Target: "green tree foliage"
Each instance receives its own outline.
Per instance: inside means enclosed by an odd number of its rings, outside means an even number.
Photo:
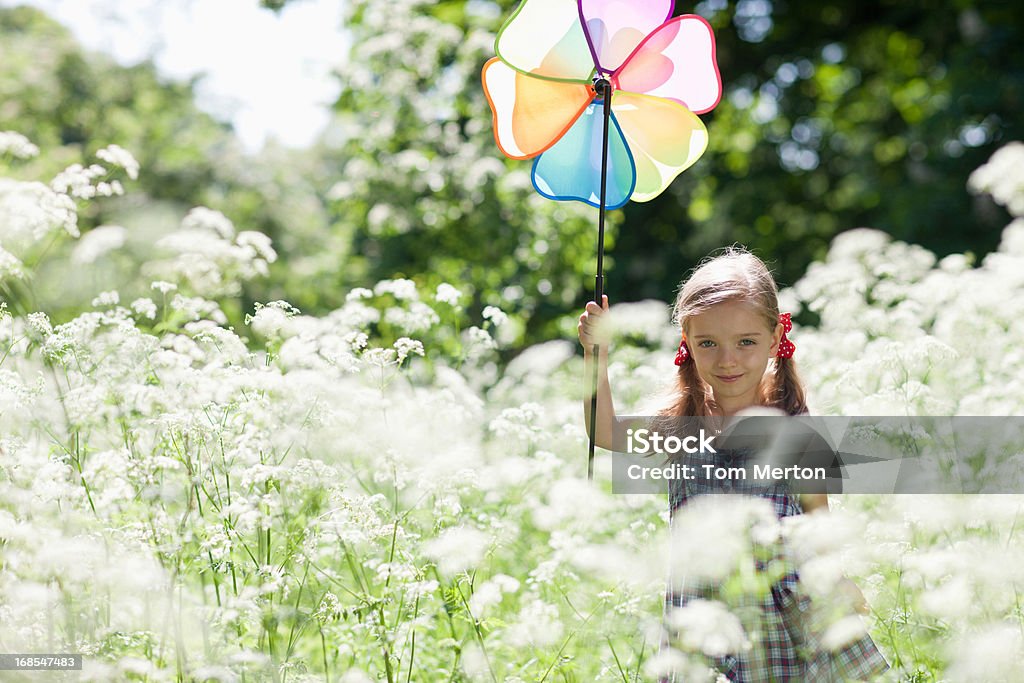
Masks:
[[[194,82],[178,83],[161,80],[151,62],[123,68],[103,56],[85,52],[64,28],[38,10],[28,7],[0,8],[0,130],[20,131],[47,152],[30,163],[6,168],[0,160],[0,171],[26,179],[49,178],[71,163],[89,164],[93,152],[109,144],[118,144],[134,153],[143,171],[129,189],[132,200],[113,198],[84,205],[78,221],[83,233],[105,222],[134,226],[120,260],[96,270],[101,280],[83,289],[72,272],[41,272],[38,277],[54,286],[40,289],[34,306],[60,319],[81,308],[98,289],[120,289],[126,297],[134,289],[149,289],[137,271],[142,254],[149,255],[153,241],[175,228],[191,206],[203,205],[223,211],[241,229],[258,230],[272,237],[279,252],[295,257],[275,266],[269,282],[247,285],[239,299],[224,306],[237,324],[254,301],[283,298],[285,289],[303,303],[317,299],[302,293],[315,288],[315,265],[303,260],[304,254],[319,252],[325,243],[326,215],[311,177],[320,170],[309,156],[272,147],[257,158],[244,152],[228,125],[200,111],[194,103]],[[55,269],[66,270],[66,259],[52,259]]]
[[[526,336],[535,339],[552,333],[545,325],[574,305],[592,281],[596,258],[596,211],[582,205],[549,202],[537,196],[529,180],[529,163],[503,160],[494,146],[489,110],[480,85],[480,66],[492,55],[493,32],[500,23],[499,11],[485,3],[404,1],[385,4],[358,0],[347,3],[346,25],[352,36],[352,49],[341,76],[345,88],[337,105],[338,125],[345,138],[324,153],[340,170],[342,178],[328,194],[336,229],[350,236],[352,249],[338,283],[364,283],[395,276],[410,277],[429,287],[447,281],[462,288],[471,296],[470,309],[478,312],[484,305],[498,305],[527,323]]]

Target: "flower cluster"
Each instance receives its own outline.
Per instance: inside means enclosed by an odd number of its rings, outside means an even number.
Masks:
[[[836,594],[854,578],[874,611],[867,621],[838,617],[825,633],[827,645],[838,647],[868,629],[907,679],[1010,680],[1019,665],[1020,518],[1020,497],[833,497],[834,512],[779,522],[762,501],[688,502],[671,555],[663,497],[614,495],[584,480],[586,436],[579,418],[580,360],[564,340],[528,348],[505,367],[498,381],[492,346],[514,319],[492,303],[461,338],[450,318],[466,294],[450,284],[425,290],[409,279],[392,279],[351,290],[336,310],[314,317],[281,300],[256,305],[242,332],[229,328],[223,308],[200,291],[222,291],[274,261],[268,242],[239,233],[221,213],[196,209],[181,226],[200,246],[173,239],[167,275],[134,301],[105,286],[87,292],[94,305],[67,320],[0,307],[0,638],[11,651],[65,650],[86,655],[81,680],[299,678],[357,681],[443,678],[620,680],[674,668],[693,680],[716,680],[701,658],[757,648],[757,633],[733,597],[763,593],[772,570],[754,572],[755,561],[786,543],[809,594]],[[1019,273],[1024,271],[1024,227],[1008,226],[1000,249],[974,268],[962,256],[943,259],[874,231],[848,232],[784,297],[786,310],[816,312],[821,325],[800,328],[800,361],[815,403],[835,412],[890,408],[1016,414],[1022,408]],[[645,323],[637,345],[618,348],[609,370],[623,412],[637,407],[664,371],[674,335],[666,319],[659,332],[651,304],[619,309]],[[48,212],[59,191],[0,180],[0,226],[29,240],[62,228]],[[729,586],[720,600],[695,601],[666,619],[673,646],[657,653],[667,565]],[[108,229],[77,257],[83,263],[124,236]],[[984,347],[961,333],[967,326],[983,333]],[[132,164],[111,150],[108,156],[128,172]],[[191,271],[185,257],[212,265]],[[606,460],[599,458],[597,478],[607,478]]]

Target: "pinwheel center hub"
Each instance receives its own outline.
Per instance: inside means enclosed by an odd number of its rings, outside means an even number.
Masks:
[[[601,77],[595,77],[593,84],[594,89],[597,95],[603,97],[611,94],[612,85],[608,79]]]

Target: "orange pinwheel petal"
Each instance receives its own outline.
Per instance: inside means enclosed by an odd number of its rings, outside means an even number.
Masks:
[[[593,88],[587,85],[535,78],[515,70],[498,58],[493,58],[484,65],[482,77],[485,92],[492,110],[495,140],[503,153],[512,159],[527,159],[542,153],[560,139],[582,113],[593,98]]]

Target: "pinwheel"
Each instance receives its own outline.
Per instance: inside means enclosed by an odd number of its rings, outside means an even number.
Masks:
[[[500,30],[495,42],[496,56],[484,65],[481,80],[493,114],[494,137],[503,154],[514,159],[534,159],[531,177],[538,193],[553,200],[578,200],[599,208],[598,253],[595,302],[602,302],[605,210],[623,207],[629,200],[649,201],[665,190],[674,178],[697,161],[707,147],[707,130],[697,115],[714,109],[721,97],[721,82],[716,62],[714,35],[707,21],[693,14],[673,18],[674,0],[524,0]],[[592,479],[597,369],[594,365],[588,475]]]

